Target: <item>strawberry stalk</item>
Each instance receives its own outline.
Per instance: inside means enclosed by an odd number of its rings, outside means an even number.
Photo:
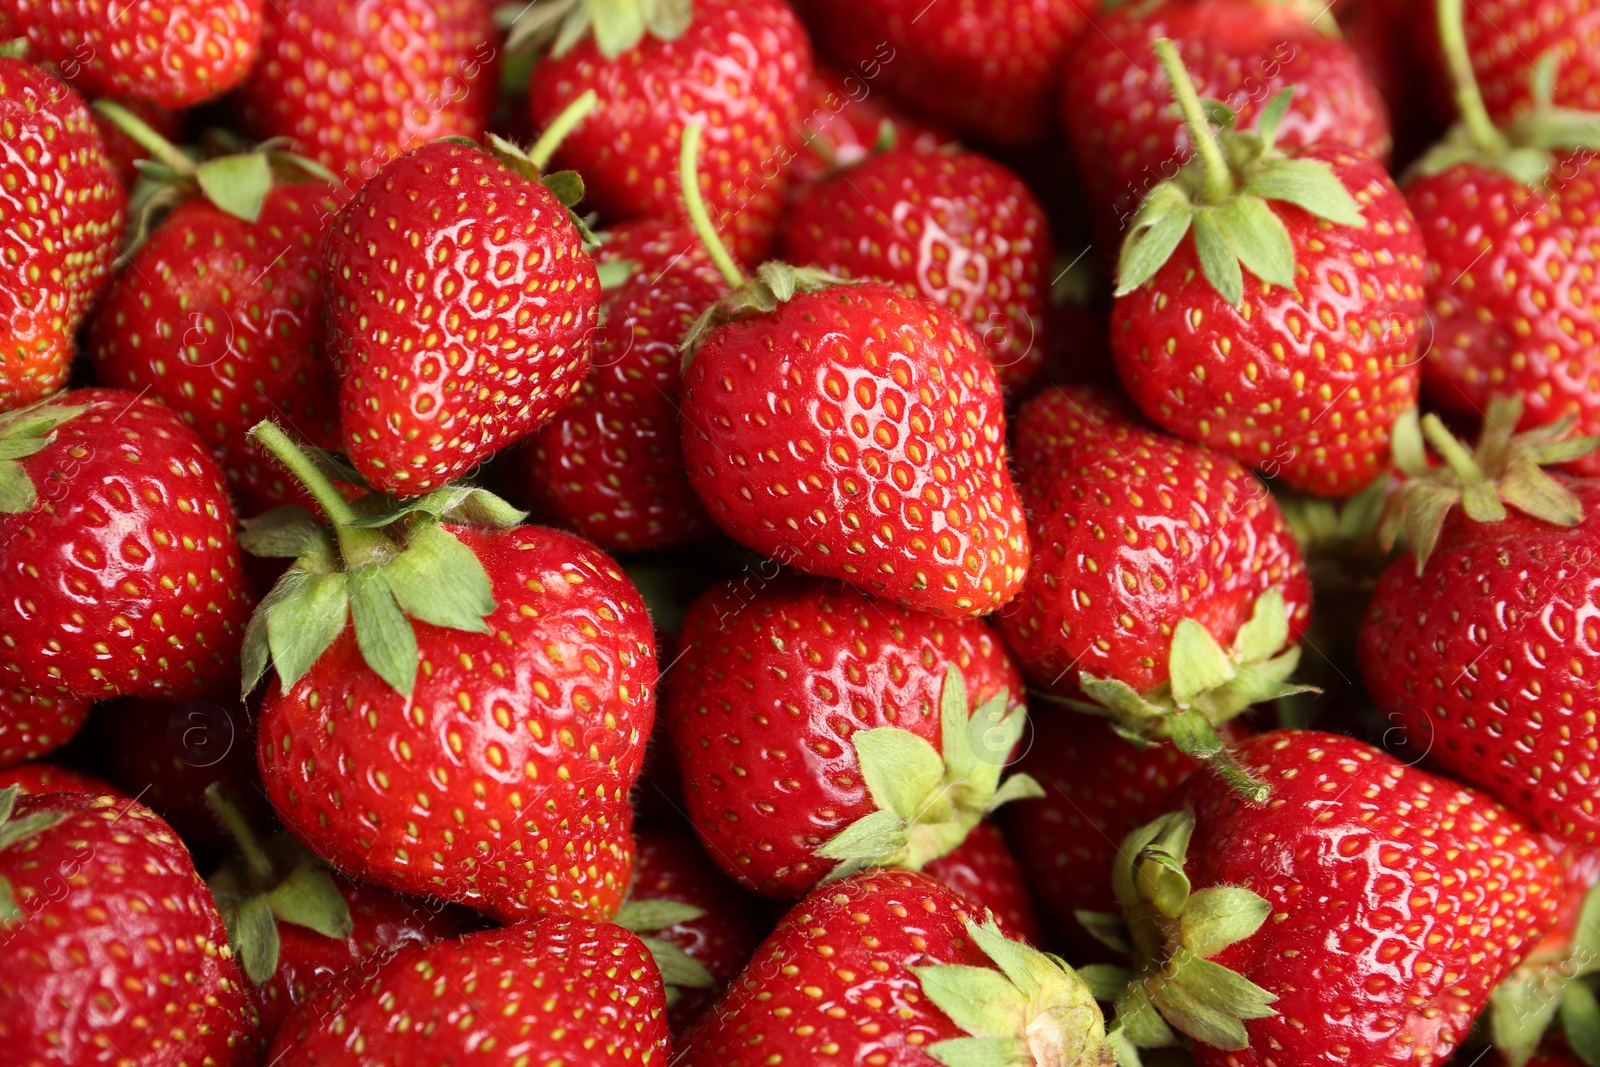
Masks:
[[[1502,155],[1509,147],[1508,141],[1490,118],[1474,73],[1464,31],[1464,0],[1438,0],[1437,18],[1440,40],[1455,87],[1456,102],[1461,119],[1472,140],[1485,154]]]
[[[250,430],[247,436],[288,470],[310,494],[333,526],[344,562],[353,567],[373,562],[383,553],[384,541],[382,534],[353,525],[357,517],[355,511],[317,464],[276,425],[269,420],[263,420]]]
[[[527,155],[535,167],[542,171],[566,136],[586,118],[598,104],[598,94],[591,89],[586,91],[564,109],[528,150]]]
[[[697,165],[703,126],[694,122],[685,127],[680,148],[679,177],[686,208],[694,229],[712,260],[730,289],[739,289],[746,281],[711,220],[700,191]]]
[[[1219,203],[1235,193],[1233,178],[1221,145],[1213,130],[1207,113],[1173,41],[1167,37],[1154,42],[1154,50],[1168,80],[1203,169],[1203,192],[1208,202]]]

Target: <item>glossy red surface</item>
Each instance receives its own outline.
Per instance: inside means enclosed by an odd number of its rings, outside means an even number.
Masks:
[[[53,750],[68,741],[75,735],[89,711],[89,700],[36,694],[18,690],[0,688],[0,768],[35,758]]]
[[[982,822],[970,831],[965,841],[953,851],[927,864],[924,872],[996,916],[1010,936],[1038,946],[1044,945],[1043,930],[1033,904],[1024,875],[1002,832],[989,822]]]

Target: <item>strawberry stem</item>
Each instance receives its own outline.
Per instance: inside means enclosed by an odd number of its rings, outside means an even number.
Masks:
[[[196,163],[141,119],[116,102],[109,100],[98,100],[92,105],[95,110],[105,117],[147,151],[157,160],[175,172],[186,177],[193,177],[198,169]]]
[[[222,790],[220,783],[213,782],[204,792],[205,799],[215,815],[219,818],[238,847],[248,868],[251,878],[262,884],[270,884],[275,878],[274,864],[259,843],[249,823]]]
[[[1485,153],[1501,154],[1508,150],[1508,142],[1489,116],[1474,74],[1464,28],[1464,0],[1438,0],[1438,29],[1441,42],[1455,86],[1457,106],[1464,124],[1474,144]]]
[[[334,486],[332,482],[301,448],[270,419],[264,419],[247,433],[261,448],[283,465],[307,490],[333,525],[346,566],[353,568],[372,559],[387,539],[380,532],[351,525],[357,518],[355,511]]]
[[[698,153],[702,132],[701,124],[689,124],[684,130],[680,153],[679,172],[684,201],[692,224],[711,258],[731,289],[744,284],[744,278],[714,227],[700,193],[697,168]]]
[[[545,168],[556,150],[568,134],[592,112],[598,103],[597,93],[591,89],[586,91],[564,109],[528,150],[528,157],[541,171]]]
[[[1189,132],[1196,154],[1202,160],[1204,177],[1203,193],[1207,201],[1214,203],[1224,200],[1235,193],[1233,178],[1225,156],[1196,90],[1171,39],[1162,37],[1154,43],[1154,49],[1166,75]]]

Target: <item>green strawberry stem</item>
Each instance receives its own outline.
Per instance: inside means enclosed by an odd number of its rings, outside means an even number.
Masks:
[[[598,104],[598,94],[591,89],[586,91],[564,109],[528,150],[527,155],[536,167],[543,170],[567,135],[589,115]]]
[[[252,828],[237,807],[226,795],[219,783],[214,782],[203,791],[206,802],[223,825],[238,848],[252,879],[267,883],[273,879],[275,871],[273,862],[261,846]]]
[[[161,163],[182,177],[193,177],[198,169],[195,161],[163,137],[137,116],[115,101],[102,99],[94,102],[93,108],[109,120]]]
[[[1204,169],[1203,193],[1208,202],[1219,203],[1236,192],[1230,168],[1202,103],[1173,41],[1166,37],[1154,42],[1154,49],[1168,80],[1179,108],[1182,114],[1197,156],[1201,159]]]
[[[288,470],[308,491],[334,527],[341,553],[347,565],[352,568],[380,556],[387,541],[380,532],[353,526],[358,517],[352,507],[305,452],[269,419],[264,419],[250,430],[247,435]]]
[[[1483,153],[1502,156],[1509,148],[1507,139],[1489,117],[1474,73],[1464,31],[1464,0],[1438,0],[1438,32],[1455,86],[1457,107],[1472,141]]]
[[[685,126],[680,149],[679,172],[681,186],[686,208],[693,226],[717,268],[731,289],[735,289],[744,284],[745,279],[713,225],[700,192],[697,165],[699,149],[703,128],[699,123]]]

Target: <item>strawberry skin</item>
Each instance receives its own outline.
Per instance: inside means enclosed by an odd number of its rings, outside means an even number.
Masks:
[[[637,936],[608,923],[549,917],[398,953],[367,974],[358,986],[347,990],[342,980],[325,986],[290,1017],[281,1030],[267,1062],[298,1067],[336,1067],[353,1064],[387,1067],[424,1063],[468,1067],[527,1064],[531,1067],[666,1067],[669,1040],[663,987],[654,961]]]
[[[1019,490],[1030,499],[1047,492],[1070,464],[1072,452],[1078,445],[1091,445],[1109,438],[1112,430],[1119,425],[1138,425],[1138,415],[1119,392],[1091,385],[1067,384],[1046,389],[1020,406],[1013,421],[1013,463],[1017,470]]]
[[[1486,108],[1497,123],[1506,123],[1526,112],[1533,104],[1531,85],[1539,62],[1550,52],[1557,58],[1553,79],[1546,84],[1554,106],[1592,112],[1600,110],[1600,7],[1591,0],[1486,0],[1463,5],[1463,32],[1472,67]],[[1434,4],[1421,4],[1416,12],[1423,17],[1424,58],[1431,58],[1440,107],[1446,117],[1455,111],[1451,82],[1439,43]]]
[[[1023,390],[1038,373],[1043,359],[1042,335],[1053,253],[1047,218],[1026,184],[1004,166],[972,151],[928,152],[911,147],[883,152],[813,188],[800,199],[784,224],[784,257],[847,278],[865,278],[887,283],[959,314],[980,340],[1008,392]]]
[[[0,602],[0,679],[35,692],[95,699],[120,695],[190,697],[238,677],[238,652],[249,607],[235,534],[235,519],[222,474],[202,442],[174,411],[152,399],[117,389],[85,389],[62,394],[59,404],[86,408],[56,428],[53,442],[19,462],[38,492],[30,510],[3,517],[9,535],[0,539],[0,575],[7,594]]]
[[[0,923],[0,1028],[8,1062],[27,1066],[64,1063],[215,1064],[219,1067],[244,1067],[257,1061],[256,1020],[214,902],[181,841],[161,819],[133,800],[59,792],[18,799],[9,827],[29,816],[57,814],[61,821],[0,850],[0,872],[22,917]]]
[[[1427,305],[1433,329],[1422,370],[1424,396],[1446,413],[1476,420],[1493,394],[1514,392],[1524,397],[1523,427],[1543,425],[1574,414],[1580,435],[1600,432],[1600,360],[1593,309],[1600,296],[1594,249],[1600,241],[1600,163],[1587,148],[1556,160],[1544,189],[1534,189],[1499,171],[1467,163],[1416,180],[1406,192],[1425,242],[1428,262]],[[1600,474],[1600,459],[1591,454],[1569,465],[1577,473]]]
[[[435,141],[391,163],[345,206],[330,228],[324,247],[324,287],[331,353],[340,377],[341,437],[352,462],[374,488],[396,496],[418,495],[463,475],[498,449],[535,431],[569,400],[590,369],[590,335],[596,327],[601,288],[577,229],[549,190],[474,147]]]
[[[246,514],[257,514],[295,499],[280,473],[245,440],[245,432],[264,417],[274,415],[323,447],[336,447],[338,438],[332,367],[325,353],[320,273],[322,236],[338,207],[326,185],[304,183],[275,185],[267,195],[256,223],[247,222],[198,197],[182,203],[157,227],[110,286],[97,312],[88,345],[97,378],[106,385],[150,393],[177,410],[217,457]]]
[[[793,178],[800,189],[824,181],[838,170],[853,167],[871,158],[880,140],[885,122],[892,124],[896,143],[926,152],[954,142],[949,134],[935,125],[906,114],[871,87],[872,76],[881,71],[879,64],[870,60],[847,72],[819,62],[808,84],[807,101],[809,109],[802,115],[800,145],[793,169]]]
[[[605,294],[593,347],[592,368],[571,402],[512,456],[512,476],[542,516],[578,532],[609,551],[635,551],[664,548],[701,539],[714,529],[684,471],[677,403],[681,385],[680,341],[702,312],[726,292],[726,285],[693,231],[654,221],[621,224],[622,233],[609,233],[595,260],[600,263],[627,261],[638,265],[637,276]]]
[[[1012,936],[1036,945],[1044,944],[1044,933],[1028,890],[1028,884],[1004,834],[991,823],[983,822],[971,831],[964,842],[953,851],[927,864],[924,872],[995,916],[1002,928]]]
[[[17,764],[0,770],[0,791],[16,784],[24,795],[60,792],[73,792],[100,795],[120,796],[120,792],[114,787],[89,775],[49,763],[35,761]]]
[[[464,903],[508,922],[545,912],[608,917],[620,905],[632,867],[631,808],[627,802],[654,718],[655,652],[650,623],[640,596],[615,564],[595,547],[567,533],[525,525],[500,532],[445,527],[479,556],[491,580],[496,607],[483,634],[416,622],[420,666],[413,696],[405,698],[366,666],[349,626],[287,692],[276,678],[268,690],[259,727],[258,759],[267,792],[284,823],[329,861],[351,875],[402,891]]]
[[[940,693],[948,666],[959,668],[974,705],[1007,690],[1014,698],[1022,694],[1021,679],[993,632],[981,621],[944,619],[874,600],[845,585],[787,576],[769,581],[715,586],[690,607],[662,713],[677,750],[688,814],[708,853],[727,873],[755,892],[784,899],[802,895],[832,868],[832,862],[812,855],[817,847],[874,808],[849,737],[857,730],[896,725],[940,747]]]
[[[90,702],[86,700],[40,694],[0,687],[0,768],[32,759],[51,751],[70,740],[78,731],[89,711]]]
[[[255,140],[290,137],[298,151],[346,178],[346,192],[353,192],[394,158],[433,140],[447,136],[482,137],[493,105],[497,62],[490,5],[484,0],[276,0],[265,7],[259,61],[238,92],[241,118]]]
[[[683,447],[691,482],[714,520],[734,539],[780,562],[820,576],[839,578],[915,609],[955,616],[988,614],[1019,590],[1030,560],[1026,522],[1006,463],[1004,410],[995,370],[968,329],[951,313],[879,283],[866,283],[797,294],[768,314],[724,324],[711,333],[684,370]]]
[[[7,265],[0,277],[0,320],[7,324],[0,336],[0,411],[21,407],[58,391],[65,382],[77,328],[108,279],[123,225],[126,197],[82,99],[55,75],[21,60],[0,55],[0,134],[9,149],[0,163],[0,261]]]
[[[1231,1053],[1198,1044],[1192,1050],[1201,1067],[1253,1067],[1273,1062],[1431,1065],[1446,1060],[1495,985],[1539,939],[1560,904],[1560,872],[1551,853],[1513,818],[1485,798],[1348,738],[1305,731],[1278,731],[1249,738],[1237,745],[1237,757],[1271,784],[1272,800],[1264,807],[1245,802],[1217,777],[1198,774],[1179,795],[1195,810],[1195,830],[1185,869],[1195,889],[1238,884],[1266,898],[1271,918],[1253,935],[1230,945],[1212,959],[1277,995],[1275,1016],[1246,1022],[1251,1048]]]
[[[1272,205],[1290,233],[1296,266],[1296,290],[1265,285],[1253,274],[1245,274],[1243,305],[1231,308],[1202,274],[1192,232],[1146,283],[1114,302],[1111,334],[1112,352],[1129,395],[1152,421],[1178,437],[1210,446],[1276,478],[1295,490],[1327,496],[1352,495],[1387,466],[1390,427],[1400,414],[1416,405],[1421,372],[1415,352],[1426,276],[1422,235],[1397,187],[1376,160],[1322,147],[1295,154],[1299,159],[1325,161],[1361,207],[1363,227],[1332,226],[1290,203]]]
[[[185,108],[220,95],[242,81],[256,59],[263,13],[262,0],[166,0],[161,4],[131,3],[114,6],[94,0],[3,0],[0,4],[0,41],[26,36],[31,58],[54,65],[83,92],[95,96],[127,96],[167,108]]]
[[[1485,790],[1543,830],[1577,842],[1595,843],[1600,826],[1600,789],[1592,772],[1593,749],[1600,741],[1590,680],[1600,666],[1591,582],[1600,542],[1600,483],[1570,482],[1587,516],[1573,528],[1554,527],[1514,511],[1501,523],[1474,523],[1458,510],[1450,515],[1421,576],[1409,554],[1391,565],[1380,580],[1358,640],[1361,671],[1375,702],[1439,767]]]
[[[528,89],[534,125],[543,130],[586,91],[596,91],[601,104],[563,140],[556,160],[584,175],[588,203],[612,219],[653,218],[688,223],[678,182],[664,179],[678,155],[683,126],[693,122],[705,125],[706,148],[699,172],[700,188],[711,216],[739,258],[755,264],[769,255],[786,198],[787,169],[799,149],[797,130],[813,62],[809,41],[797,17],[783,0],[694,0],[692,28],[671,42],[648,35],[615,59],[606,59],[591,36],[562,56],[543,58],[534,68]]]

